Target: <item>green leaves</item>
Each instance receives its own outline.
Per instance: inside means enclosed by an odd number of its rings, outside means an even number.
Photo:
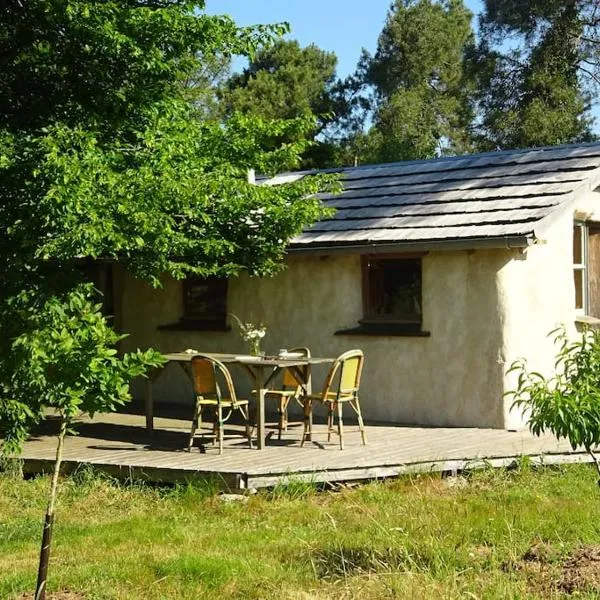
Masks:
[[[29,0],[9,3],[0,10],[0,237],[0,425],[7,448],[16,448],[47,410],[57,410],[69,421],[79,412],[110,411],[129,400],[128,381],[161,364],[160,354],[150,350],[119,356],[117,348],[120,337],[102,313],[96,292],[85,281],[84,267],[95,262],[120,261],[131,273],[156,285],[165,273],[180,278],[190,275],[231,275],[244,270],[253,274],[269,274],[279,270],[288,240],[305,226],[326,213],[314,195],[332,183],[332,179],[308,177],[293,184],[274,187],[247,183],[248,168],[267,174],[296,164],[316,123],[310,116],[281,121],[232,114],[223,124],[205,120],[183,85],[202,58],[217,63],[232,54],[253,55],[288,29],[286,24],[238,29],[228,16],[208,16],[199,12],[204,3],[181,0],[111,0],[106,2]]]
[[[553,331],[558,349],[556,364],[557,373],[553,378],[547,379],[539,373],[528,371],[526,363],[522,360],[515,362],[508,371],[517,374],[517,388],[507,394],[514,399],[512,407],[524,410],[528,416],[528,425],[536,436],[548,430],[558,437],[569,441],[573,449],[583,448],[589,452],[600,443],[600,332],[596,330],[583,332],[580,339],[571,342],[563,328]]]
[[[46,410],[53,409],[71,419],[80,412],[93,413],[111,411],[130,400],[128,381],[133,377],[143,375],[151,368],[161,366],[163,357],[155,351],[138,351],[119,358],[115,346],[124,336],[116,334],[101,312],[101,305],[96,303],[96,294],[91,285],[82,284],[60,295],[51,295],[40,289],[29,289],[11,300],[0,315],[1,320],[13,319],[12,329],[19,332],[2,358],[0,373],[3,384],[0,393],[0,427],[8,449],[13,450],[20,445],[32,424],[40,420]]]
[[[536,0],[532,2],[516,2],[512,0],[486,0],[485,9],[481,17],[480,42],[472,57],[473,73],[477,80],[479,110],[482,118],[477,130],[482,149],[517,148],[559,144],[590,140],[592,120],[589,109],[598,82],[600,51],[600,41],[596,16],[597,4],[595,0],[572,2],[568,0]]]
[[[369,135],[366,160],[378,162],[430,158],[440,152],[459,153],[470,150],[467,139],[473,116],[470,95],[471,87],[464,71],[464,54],[467,47],[473,43],[474,35],[471,26],[471,14],[461,0],[393,0],[374,56],[364,53],[359,66],[367,83],[375,87],[374,126]]]

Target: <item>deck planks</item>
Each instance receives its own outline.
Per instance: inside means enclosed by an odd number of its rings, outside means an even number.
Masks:
[[[548,435],[536,439],[525,431],[519,432],[485,429],[455,428],[434,428],[374,425],[367,425],[368,446],[362,446],[357,428],[349,424],[345,436],[346,449],[340,452],[336,437],[327,443],[324,425],[316,425],[313,441],[300,448],[301,426],[294,422],[281,441],[271,438],[265,450],[249,449],[243,436],[229,434],[242,432],[241,428],[229,427],[223,455],[219,456],[215,445],[205,444],[206,453],[201,453],[197,447],[191,454],[183,451],[187,438],[188,422],[176,419],[157,418],[155,435],[151,437],[143,430],[144,417],[140,415],[97,415],[94,420],[82,419],[80,423],[81,435],[67,438],[65,446],[65,470],[70,471],[87,464],[121,477],[142,477],[155,481],[177,481],[197,477],[216,476],[227,489],[272,486],[294,478],[320,482],[354,481],[396,476],[404,473],[463,469],[483,461],[498,466],[509,464],[524,453],[544,462],[588,462],[587,454],[572,452],[568,444]],[[25,472],[48,471],[54,458],[56,439],[48,430],[34,437],[25,444],[22,456]],[[270,423],[271,431],[275,431],[275,423]]]

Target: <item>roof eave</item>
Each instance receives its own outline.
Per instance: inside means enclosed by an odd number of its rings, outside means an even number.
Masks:
[[[406,241],[399,242],[340,244],[290,245],[286,251],[290,254],[298,255],[307,254],[341,254],[364,253],[372,254],[429,251],[451,251],[481,249],[502,249],[525,248],[536,242],[533,233],[519,235],[494,237],[441,240]]]

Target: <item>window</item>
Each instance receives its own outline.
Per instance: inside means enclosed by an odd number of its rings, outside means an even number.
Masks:
[[[363,316],[357,327],[336,331],[336,335],[371,335],[429,337],[430,333],[422,330],[422,303],[421,299],[422,273],[421,254],[362,256],[362,282]]]
[[[363,322],[388,323],[398,323],[420,325],[422,320],[421,297],[421,257],[385,258],[365,256],[363,260]]]
[[[183,282],[183,321],[199,329],[215,330],[226,329],[228,280],[224,278],[211,277],[207,278],[191,277]]]
[[[600,224],[583,222],[576,222],[574,226],[573,241],[573,265],[575,296],[575,307],[578,313],[589,316],[600,318]]]
[[[585,313],[587,308],[587,278],[586,267],[587,226],[583,223],[575,223],[574,227],[573,244],[573,261],[575,294],[575,306],[578,311]]]

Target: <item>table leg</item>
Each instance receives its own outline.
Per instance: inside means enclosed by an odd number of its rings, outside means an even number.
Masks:
[[[312,394],[312,380],[311,365],[307,363],[305,372],[306,380],[306,392],[308,395]],[[313,419],[313,413],[311,409],[309,416],[309,433],[306,437],[306,441],[312,441]]]
[[[257,436],[257,447],[260,451],[265,448],[265,398],[264,377],[263,370],[260,368],[255,369],[256,387],[258,395]]]
[[[146,427],[147,432],[153,434],[153,408],[152,385],[153,381],[151,377],[146,380],[145,393],[145,405]]]

